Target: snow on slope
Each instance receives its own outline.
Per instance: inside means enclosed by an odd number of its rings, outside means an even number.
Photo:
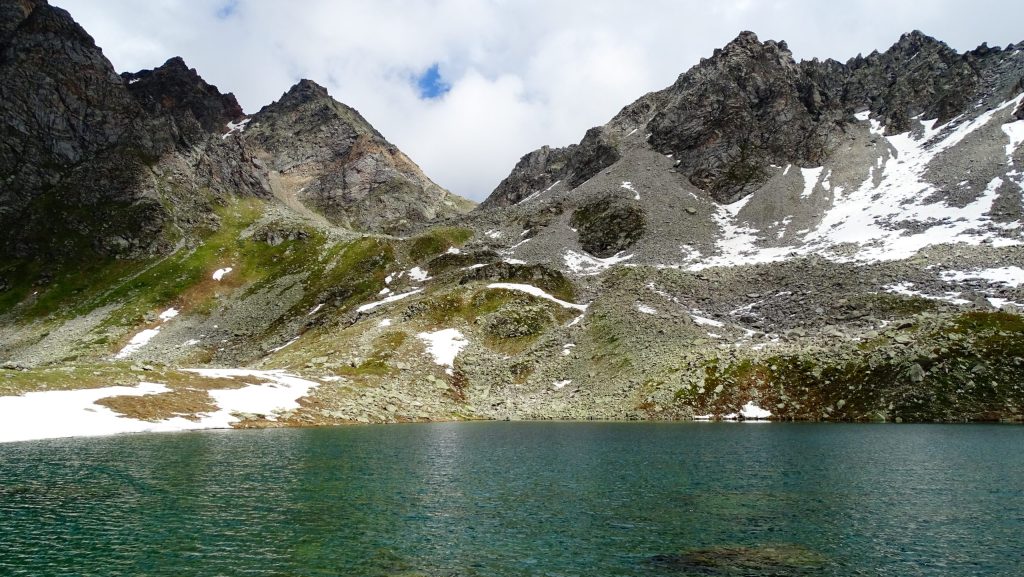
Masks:
[[[565,308],[573,309],[586,312],[588,305],[572,303],[559,299],[539,288],[531,285],[512,283],[492,283],[486,288],[495,289],[503,289],[524,292],[533,296],[553,302]]]
[[[318,384],[280,371],[263,371],[244,369],[187,369],[200,375],[215,378],[250,377],[256,382],[241,388],[207,391],[219,409],[213,412],[200,414],[198,422],[179,417],[153,422],[126,417],[95,401],[118,396],[143,396],[170,392],[169,388],[162,384],[142,382],[137,386],[115,386],[92,389],[30,392],[20,396],[0,396],[0,443],[66,437],[109,435],[123,433],[160,432],[228,428],[238,421],[237,412],[265,415],[268,420],[275,420],[275,413],[299,408],[298,400]]]
[[[1024,98],[1021,94],[970,121],[958,123],[958,118],[937,129],[933,121],[923,122],[924,132],[915,139],[911,132],[885,137],[881,125],[873,119],[871,131],[887,144],[894,153],[871,169],[867,179],[857,188],[847,191],[836,188],[832,205],[815,228],[804,233],[802,241],[795,246],[761,247],[759,232],[745,223],[738,215],[751,197],[717,208],[714,218],[721,231],[716,254],[688,266],[691,271],[710,267],[772,262],[799,255],[818,254],[839,262],[873,262],[908,258],[927,246],[945,243],[964,243],[975,245],[990,241],[996,247],[1024,244],[1015,230],[1020,224],[994,223],[988,216],[1004,179],[993,178],[979,197],[962,208],[928,200],[938,189],[923,178],[930,162],[939,154],[954,147],[975,131],[993,121],[1004,122]],[[1024,120],[1001,125],[1010,142],[1006,148],[1009,164],[1015,151],[1024,141]],[[801,169],[804,180],[803,197],[809,197],[824,168]],[[1017,169],[1007,175],[1009,180],[1024,190],[1024,175]],[[896,225],[907,218],[923,225],[913,233]],[[840,246],[853,247],[851,252],[838,250]]]
[[[454,359],[469,343],[460,331],[450,328],[432,332],[423,332],[416,335],[428,345],[427,350],[434,360],[435,364],[446,367],[445,372],[449,375],[453,374]]]

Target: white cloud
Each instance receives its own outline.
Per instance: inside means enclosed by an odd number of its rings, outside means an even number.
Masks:
[[[52,0],[69,11],[92,34],[119,71],[151,68],[178,54],[221,90],[234,92],[249,113],[277,98],[298,79],[308,77],[326,86],[334,97],[356,108],[390,140],[407,152],[435,181],[461,195],[481,200],[511,169],[520,156],[543,144],[560,146],[579,141],[587,128],[604,123],[621,108],[645,93],[668,86],[681,73],[747,28],[762,39],[785,39],[798,58],[831,57],[842,60],[893,44],[902,32],[919,28],[965,51],[986,40],[993,45],[1017,41],[1024,5],[1006,0],[977,0],[969,11],[951,0],[936,0],[923,9],[919,2],[888,0],[852,0],[839,6],[814,0],[704,2],[693,0],[579,0],[575,1],[389,0],[307,0],[297,3],[274,0],[239,0],[228,18],[217,17],[229,0]],[[411,80],[436,62],[451,91],[438,100],[421,100]]]

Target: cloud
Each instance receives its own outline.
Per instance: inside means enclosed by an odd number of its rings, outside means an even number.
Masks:
[[[234,92],[249,113],[277,98],[300,78],[310,78],[326,86],[334,97],[360,110],[375,127],[418,162],[435,181],[461,195],[481,200],[506,176],[520,156],[544,144],[559,146],[577,142],[588,127],[605,123],[617,111],[645,93],[671,84],[678,75],[747,28],[765,39],[786,40],[797,58],[832,57],[840,60],[890,46],[903,32],[919,28],[965,51],[986,40],[992,45],[1020,41],[1017,24],[1024,16],[1024,4],[1003,0],[976,0],[969,11],[951,0],[934,0],[925,10],[919,2],[891,0],[851,0],[840,4],[801,0],[699,2],[695,0],[584,0],[552,2],[541,0],[307,0],[295,3],[270,0],[52,0],[69,11],[92,34],[119,71],[155,67],[177,54],[222,90]],[[418,82],[426,74],[427,90]]]

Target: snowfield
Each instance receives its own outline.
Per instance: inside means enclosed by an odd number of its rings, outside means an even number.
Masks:
[[[186,369],[199,375],[214,378],[251,377],[254,382],[242,388],[207,391],[219,409],[213,412],[200,414],[198,422],[179,417],[153,422],[126,417],[96,402],[105,398],[120,396],[144,396],[170,392],[169,388],[163,384],[143,382],[136,386],[115,386],[92,389],[30,392],[20,396],[0,396],[0,442],[12,442],[66,437],[99,436],[123,433],[162,432],[229,428],[239,420],[238,413],[262,414],[269,420],[276,420],[275,413],[299,408],[298,400],[319,384],[281,371],[264,371],[244,369]]]
[[[924,130],[917,138],[910,132],[886,136],[880,123],[872,119],[870,129],[889,150],[873,168],[860,186],[848,191],[832,186],[824,167],[800,168],[805,186],[800,197],[809,198],[819,186],[832,194],[832,203],[814,229],[803,231],[803,237],[794,246],[762,247],[760,231],[751,227],[739,214],[753,196],[717,208],[714,218],[721,232],[715,254],[697,263],[687,258],[689,270],[700,270],[711,267],[774,262],[797,256],[817,254],[838,262],[876,262],[908,259],[927,246],[948,243],[980,244],[986,242],[998,247],[1024,244],[1014,226],[995,222],[989,216],[1004,178],[993,178],[977,198],[963,207],[928,200],[939,191],[936,186],[923,179],[929,164],[937,155],[954,147],[974,132],[992,122],[1004,122],[1024,99],[1021,94],[970,121],[957,123],[957,118],[940,127],[934,127],[935,120],[923,121]],[[1024,120],[1001,124],[1008,141],[1006,152],[1011,166],[1013,153],[1024,141]],[[909,218],[923,226],[913,233],[897,225]],[[1007,176],[1019,187],[1024,186],[1024,178],[1015,170]],[[836,249],[843,246],[855,248],[851,254]]]

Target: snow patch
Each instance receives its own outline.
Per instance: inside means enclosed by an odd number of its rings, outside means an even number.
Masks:
[[[568,248],[563,255],[563,259],[567,268],[572,272],[584,276],[590,276],[595,275],[621,262],[631,259],[634,255],[631,254],[623,256],[621,252],[611,257],[601,259],[584,253],[577,252]]]
[[[553,302],[565,308],[573,309],[581,311],[586,311],[589,305],[572,303],[559,299],[539,288],[531,285],[512,283],[492,283],[486,288],[495,289],[500,289],[524,292],[533,296]]]
[[[145,346],[153,338],[160,332],[160,326],[152,329],[146,329],[134,335],[127,345],[126,345],[115,355],[114,359],[122,359],[130,356]]]
[[[248,124],[251,120],[251,118],[245,118],[238,122],[231,122],[227,123],[228,132],[222,135],[222,139],[225,139],[232,134],[239,133],[243,132]]]
[[[115,386],[84,390],[31,392],[17,397],[10,396],[0,397],[0,443],[52,438],[107,435],[123,433],[162,432],[222,428],[228,428],[239,420],[235,413],[264,414],[268,420],[275,420],[274,413],[298,408],[298,400],[318,384],[280,371],[261,371],[242,369],[186,369],[190,372],[209,377],[252,377],[266,382],[235,389],[207,391],[219,409],[212,412],[199,414],[199,421],[177,417],[155,422],[144,421],[127,417],[96,403],[101,399],[118,396],[143,396],[169,392],[167,385],[143,382],[136,386]]]
[[[944,295],[931,295],[912,289],[914,283],[906,281],[882,287],[887,292],[908,296],[912,296],[949,302],[957,305],[968,304],[970,301],[958,297],[956,292],[948,292]]]
[[[515,204],[522,204],[534,199],[538,196],[549,191],[559,184],[561,180],[557,180],[546,189],[537,191]]]
[[[815,168],[800,168],[804,184],[803,192],[801,194],[801,198],[807,198],[811,196],[816,185],[823,171],[824,167],[819,167]]]
[[[367,312],[383,305],[398,301],[423,291],[423,288],[418,288],[411,291],[392,295],[382,300],[365,304],[360,306],[355,310],[359,313]]]
[[[159,319],[164,322],[171,320],[179,315],[179,311],[175,308],[172,307],[164,311],[159,315]]]
[[[275,353],[293,344],[298,341],[300,337],[297,336],[283,344],[277,347],[271,348],[268,353]]]
[[[630,181],[623,181],[620,186],[622,188],[634,193],[634,200],[640,200],[640,196],[639,193]]]
[[[636,308],[639,312],[650,315],[658,315],[658,311],[654,308],[647,305],[641,303],[637,303]]]
[[[1017,148],[1019,148],[1024,141],[1024,120],[1018,120],[1013,122],[1007,123],[1001,126],[1002,131],[1008,136],[1009,142],[1006,146],[1005,151],[1011,166],[1013,163],[1013,155]]]
[[[459,330],[449,328],[433,332],[424,332],[417,334],[418,338],[428,343],[427,351],[433,358],[436,364],[447,367],[445,371],[449,375],[453,374],[453,368],[455,357],[470,343]]]
[[[947,281],[985,280],[991,283],[996,283],[1006,285],[1013,287],[1017,287],[1024,283],[1024,268],[1016,266],[1008,266],[1006,267],[993,268],[970,271],[958,271],[952,270],[942,272],[940,276]]]
[[[724,324],[722,322],[718,321],[695,314],[692,311],[690,314],[692,320],[697,324],[703,326],[709,326],[719,328],[724,327]]]
[[[412,268],[408,272],[409,277],[414,281],[419,282],[423,282],[430,279],[427,271],[417,266]]]

